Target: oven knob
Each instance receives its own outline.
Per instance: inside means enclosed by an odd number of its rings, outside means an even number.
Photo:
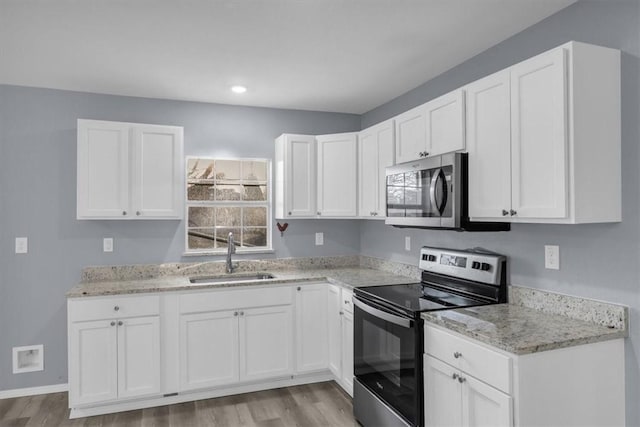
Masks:
[[[436,260],[436,256],[434,255],[428,255],[428,261],[435,262]]]
[[[482,263],[481,266],[481,270],[484,271],[489,271],[491,269],[491,265],[487,263]]]
[[[423,254],[422,256],[422,260],[427,261],[428,261],[428,256],[427,254]]]
[[[480,269],[480,262],[476,261],[473,261],[471,267],[473,269]]]

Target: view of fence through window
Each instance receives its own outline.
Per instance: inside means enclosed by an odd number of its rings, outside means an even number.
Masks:
[[[233,232],[235,242],[239,251],[248,250],[270,249],[270,229],[269,225],[270,208],[269,185],[270,177],[268,160],[244,159],[233,159],[187,158],[187,217],[188,221],[185,251],[195,253],[225,252],[228,244],[228,233]]]

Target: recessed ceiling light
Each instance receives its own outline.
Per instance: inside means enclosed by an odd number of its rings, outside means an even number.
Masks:
[[[234,93],[239,94],[245,93],[247,90],[248,89],[244,86],[236,85],[237,86],[232,86],[231,89]]]

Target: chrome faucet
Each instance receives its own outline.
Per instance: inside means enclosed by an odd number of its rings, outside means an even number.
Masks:
[[[232,232],[229,232],[228,237],[228,244],[226,262],[226,272],[229,273],[233,273],[234,267],[232,261],[232,254],[236,253],[236,248]]]

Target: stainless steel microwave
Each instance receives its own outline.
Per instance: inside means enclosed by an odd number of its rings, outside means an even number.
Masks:
[[[467,153],[452,153],[422,159],[393,166],[386,168],[386,196],[387,208],[385,224],[400,227],[452,229],[462,231],[509,231],[510,223],[477,222],[468,220],[468,168]]]

